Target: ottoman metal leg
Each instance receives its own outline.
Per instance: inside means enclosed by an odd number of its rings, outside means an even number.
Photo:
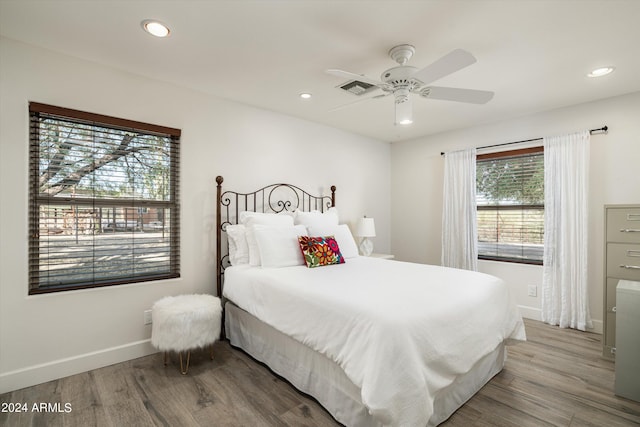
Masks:
[[[180,366],[180,370],[182,375],[186,375],[188,372],[190,360],[190,351],[191,350],[187,351],[186,365],[187,366],[183,367],[183,363],[182,352],[179,352]]]

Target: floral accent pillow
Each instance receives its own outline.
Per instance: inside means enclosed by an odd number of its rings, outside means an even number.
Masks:
[[[341,264],[345,262],[344,258],[341,253],[337,242],[334,236],[317,237],[303,236],[299,236],[298,239],[301,250],[306,263],[307,267],[311,268],[316,267],[337,264]]]

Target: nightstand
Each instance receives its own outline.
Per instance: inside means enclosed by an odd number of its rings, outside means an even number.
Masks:
[[[390,259],[394,259],[395,257],[394,255],[390,254],[377,253],[373,253],[369,256],[373,258]]]

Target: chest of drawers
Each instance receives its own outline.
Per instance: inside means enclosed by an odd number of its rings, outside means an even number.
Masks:
[[[603,352],[604,358],[613,359],[615,354],[616,318],[616,288],[620,280],[640,281],[640,205],[605,205],[605,212],[604,283]]]

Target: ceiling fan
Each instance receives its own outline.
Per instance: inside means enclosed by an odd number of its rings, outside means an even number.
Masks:
[[[494,93],[489,91],[433,86],[429,86],[430,83],[470,65],[476,62],[476,58],[470,53],[461,49],[456,49],[424,68],[420,69],[406,64],[416,51],[413,45],[403,44],[393,47],[389,52],[389,56],[400,65],[389,69],[381,74],[380,81],[361,75],[337,69],[327,69],[326,73],[339,77],[363,82],[381,89],[386,93],[363,99],[356,102],[393,95],[395,100],[395,123],[403,125],[412,123],[412,106],[410,94],[415,93],[425,98],[477,104],[484,104],[493,98]]]

